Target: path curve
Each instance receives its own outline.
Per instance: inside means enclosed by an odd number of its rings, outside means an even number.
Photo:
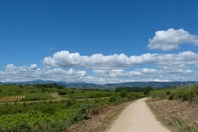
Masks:
[[[132,103],[128,106],[125,109],[118,118],[113,124],[110,129],[107,130],[107,132],[170,132],[168,129],[161,125],[159,121],[156,120],[156,119],[147,105],[145,101],[147,99],[145,98],[141,99],[139,99]]]

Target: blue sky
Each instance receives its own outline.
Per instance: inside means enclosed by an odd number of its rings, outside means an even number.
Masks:
[[[198,7],[197,9],[198,2],[194,0],[160,0],[121,0],[62,0],[34,0],[30,1],[24,0],[2,0],[0,3],[0,44],[1,48],[0,57],[0,82],[13,81],[25,81],[38,79],[59,81],[72,82],[82,82],[105,83],[133,81],[181,81],[198,80]]]

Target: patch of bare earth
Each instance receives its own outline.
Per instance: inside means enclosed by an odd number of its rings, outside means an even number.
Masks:
[[[176,100],[170,100],[172,101],[166,100],[161,100],[159,101],[149,101],[147,102],[151,109],[158,119],[159,120],[162,122],[174,132],[198,132],[198,104],[196,103],[190,103],[186,101]]]
[[[105,130],[109,125],[123,110],[127,105],[131,103],[132,102],[126,102],[128,103],[123,103],[113,106],[105,106],[98,109],[98,113],[95,115],[91,116],[91,118],[87,120],[85,120],[79,123],[68,128],[68,132],[100,132]]]

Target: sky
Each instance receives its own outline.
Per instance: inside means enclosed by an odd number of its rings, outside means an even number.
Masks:
[[[194,0],[111,0],[16,0],[0,0],[0,82],[13,82],[39,80],[45,80],[71,82],[83,82],[100,84],[141,81],[160,81],[164,82],[169,81],[198,81],[198,1]]]

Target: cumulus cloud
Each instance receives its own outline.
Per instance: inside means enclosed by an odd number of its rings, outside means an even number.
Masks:
[[[33,70],[36,69],[37,69],[37,64],[31,64],[29,68]]]
[[[53,67],[64,68],[74,68],[91,69],[91,76],[87,76],[81,79],[85,80],[88,79],[98,83],[111,82],[134,81],[158,81],[156,80],[167,81],[189,80],[193,80],[198,77],[195,76],[196,72],[194,72],[193,68],[197,68],[198,64],[198,54],[194,52],[190,51],[181,52],[176,54],[159,54],[153,53],[155,54],[148,53],[137,56],[128,56],[124,54],[102,55],[104,54],[94,54],[90,56],[83,56],[78,53],[71,53],[68,51],[61,51],[54,54],[53,56],[44,58],[43,63],[45,66],[53,68]],[[140,66],[144,68],[141,68],[133,69],[133,68],[134,67]],[[147,64],[151,66],[151,68],[147,68]],[[132,69],[134,70],[128,70],[132,68]]]
[[[156,49],[166,51],[176,49],[182,44],[192,44],[196,46],[198,46],[198,35],[194,35],[189,33],[190,32],[183,30],[185,29],[180,29],[176,30],[176,29],[171,28],[167,30],[156,31],[155,36],[154,35],[153,39],[149,39],[149,41],[148,48],[154,50]]]
[[[71,53],[68,51],[61,51],[56,53],[51,57],[45,57],[43,61],[43,64],[46,66],[59,67],[92,67],[90,68],[99,67],[103,68],[122,67],[126,67],[128,66],[141,64],[150,63],[154,61],[152,58],[156,55],[154,54],[144,54],[140,56],[134,56],[128,57],[124,54],[120,54],[106,55],[107,56],[100,54],[94,54],[90,56],[83,56],[78,53]]]
[[[27,81],[40,79],[45,80],[59,81],[70,82],[80,82],[103,83],[114,83],[132,81],[185,81],[198,80],[197,67],[198,69],[198,53],[190,51],[181,52],[176,54],[154,54],[148,53],[137,56],[128,56],[124,54],[102,55],[104,54],[94,54],[90,56],[83,56],[78,53],[71,53],[68,51],[60,51],[51,56],[43,58],[44,67],[38,67],[37,64],[32,64],[29,66],[16,66],[13,64],[8,64],[4,69],[0,71],[0,82],[19,81]]]
[[[52,57],[48,57],[44,58],[43,63],[44,65],[54,67],[63,67],[70,68],[81,67],[85,68],[85,67],[93,69],[112,69],[130,67],[137,65],[153,64],[166,65],[197,65],[198,63],[198,54],[191,51],[179,52],[181,53],[175,54],[151,54],[149,53],[138,56],[131,56],[129,57],[124,54],[116,55],[118,54],[110,55],[106,56],[101,54],[96,54],[89,56],[83,56],[78,53],[69,53],[69,51],[62,51],[55,53]],[[96,71],[99,72],[103,72],[101,71]]]
[[[153,69],[143,68],[141,69],[136,69],[132,71],[120,69],[111,69],[113,70],[106,69],[100,70],[102,69],[97,70],[93,70],[94,73],[103,77],[108,78],[121,78],[123,79],[126,78],[124,79],[129,78],[134,78],[144,76],[146,76],[151,74],[156,75],[154,74],[161,72],[156,69]]]
[[[123,66],[128,64],[128,58],[127,56],[123,54],[117,55],[117,54],[106,56],[105,56],[101,54],[94,54],[91,56],[83,56],[78,53],[71,53],[68,51],[60,51],[56,53],[51,57],[45,57],[43,61],[43,64],[47,66],[62,67],[77,67],[81,66],[86,67],[91,67],[95,66],[106,67],[112,66],[113,67],[123,67]]]
[[[0,81],[3,82],[10,82],[17,81],[15,82],[22,81],[28,81],[40,79],[45,80],[62,81],[76,81],[74,80],[80,81],[82,77],[86,76],[87,72],[83,70],[75,70],[71,68],[67,70],[64,70],[60,68],[55,68],[51,69],[45,68],[38,68],[36,64],[33,64],[29,66],[23,66],[19,67],[12,64],[8,64],[5,68],[5,70],[4,71],[0,71]]]

